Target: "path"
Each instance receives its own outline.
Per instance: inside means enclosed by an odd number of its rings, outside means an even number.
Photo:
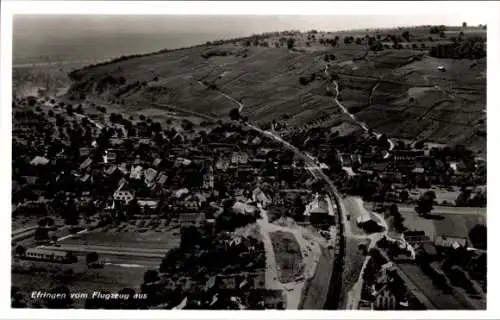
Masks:
[[[336,94],[333,98],[338,107],[340,107],[344,114],[348,116],[366,132],[370,132],[370,128],[366,125],[366,123],[359,121],[355,116],[355,115],[350,113],[345,106],[342,105],[338,99],[339,94],[338,82],[335,80],[333,80],[333,83]],[[395,144],[392,140],[393,139],[388,138],[388,141],[390,145],[389,150],[390,151],[394,150]],[[328,64],[326,64],[324,72],[328,79],[331,76],[328,72]],[[382,134],[374,131],[372,129],[372,134],[379,138],[383,135]],[[388,151],[384,157],[385,158],[387,158],[391,155]],[[372,93],[376,88],[379,84],[379,83],[372,89]]]

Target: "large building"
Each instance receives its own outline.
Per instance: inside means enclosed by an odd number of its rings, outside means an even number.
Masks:
[[[313,224],[329,224],[333,223],[334,219],[333,212],[333,208],[329,208],[330,206],[327,201],[325,196],[318,193],[316,193],[313,197],[312,201],[307,205],[304,214],[305,220],[310,222]]]

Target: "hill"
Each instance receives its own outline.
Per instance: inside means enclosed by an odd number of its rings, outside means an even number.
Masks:
[[[262,124],[285,118],[288,126],[300,127],[306,124],[316,123],[319,118],[337,126],[340,121],[350,121],[327,95],[327,81],[323,78],[325,65],[329,62],[329,70],[338,78],[342,102],[348,110],[370,127],[396,138],[415,139],[454,144],[459,143],[484,153],[486,144],[486,32],[485,28],[467,27],[426,26],[386,30],[350,31],[331,33],[312,31],[306,33],[294,32],[273,33],[211,43],[183,49],[162,51],[150,54],[120,58],[113,61],[79,69],[70,74],[73,83],[67,95],[71,98],[118,104],[125,108],[148,108],[168,105],[225,118],[236,104],[223,96],[222,92],[242,102],[245,106],[242,113],[251,120]],[[437,68],[444,67],[446,72]]]

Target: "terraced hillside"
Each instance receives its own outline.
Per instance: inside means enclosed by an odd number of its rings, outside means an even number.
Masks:
[[[86,68],[70,73],[74,84],[67,95],[77,99],[83,94],[89,99],[99,98],[103,103],[112,102],[146,109],[152,105],[170,105],[225,118],[235,105],[219,93],[225,93],[244,103],[243,115],[261,124],[284,118],[289,126],[301,126],[312,123],[327,114],[330,121],[349,121],[328,95],[323,71],[327,62],[325,55],[329,55],[330,72],[339,78],[341,102],[353,113],[370,127],[394,137],[449,143],[462,143],[478,151],[484,151],[486,143],[486,58],[455,60],[429,57],[429,46],[453,43],[448,33],[429,43],[429,29],[409,29],[410,39],[394,48],[383,41],[391,33],[399,33],[403,30],[380,30],[354,34],[356,41],[349,43],[342,41],[350,34],[314,33],[296,33],[255,37],[253,43],[249,40],[237,40],[216,45],[208,44],[186,49],[140,56]],[[382,50],[370,51],[370,37],[382,45]],[[286,44],[291,37],[295,40],[292,48]],[[439,66],[446,67],[446,72],[438,71]],[[330,44],[338,36],[335,45]]]

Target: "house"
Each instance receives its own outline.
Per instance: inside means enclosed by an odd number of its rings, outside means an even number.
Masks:
[[[230,164],[231,161],[232,160],[227,157],[222,157],[218,159],[217,160],[215,166],[216,169],[219,170],[226,171],[228,168]]]
[[[120,138],[112,137],[109,141],[111,145],[116,146],[118,146],[124,143],[124,140]]]
[[[180,198],[184,195],[189,194],[189,189],[185,188],[181,188],[183,189],[176,190],[174,193],[174,194],[176,198]]]
[[[425,151],[423,150],[392,150],[391,152],[394,162],[404,163],[405,162],[413,162],[424,158],[425,156]]]
[[[234,152],[232,153],[231,162],[233,164],[244,164],[248,163],[248,159],[249,157],[247,153],[245,152]]]
[[[397,302],[396,298],[388,289],[384,289],[376,295],[375,304],[374,310],[396,310]]]
[[[152,164],[152,166],[157,168],[158,167],[159,167],[162,161],[162,159],[158,158],[154,159],[154,160]]]
[[[413,246],[413,245],[427,242],[431,242],[430,238],[426,235],[424,231],[418,230],[408,230],[404,232],[404,239]]]
[[[152,186],[153,188],[162,187],[166,182],[168,178],[168,176],[163,173],[161,173],[157,175],[157,179],[155,183]]]
[[[81,157],[87,157],[89,156],[91,152],[91,148],[87,147],[80,147],[79,149],[79,153]]]
[[[71,260],[71,256],[68,252],[41,248],[28,248],[26,251],[24,256],[27,258],[35,259],[40,260],[49,260],[53,262],[70,262]]]
[[[236,202],[235,202],[232,208],[235,213],[246,214],[255,214],[256,210],[255,207],[243,202],[238,201]]]
[[[118,167],[115,165],[110,165],[112,166],[108,166],[110,167],[104,171],[106,175],[110,176],[111,175],[116,171],[117,171]]]
[[[314,196],[312,201],[307,205],[304,213],[305,219],[309,221],[314,224],[328,224],[332,223],[334,219],[333,215],[330,214],[329,205],[324,195],[319,195],[317,192]]]
[[[143,168],[139,165],[135,166],[134,166],[131,168],[130,177],[132,179],[140,180],[142,177],[142,172]]]
[[[175,161],[174,166],[178,167],[181,166],[188,166],[190,165],[192,161],[191,160],[180,157],[177,157]]]
[[[144,181],[149,188],[153,183],[156,177],[158,172],[154,169],[153,168],[149,168],[144,171]]]
[[[181,212],[180,214],[179,212],[179,222],[182,228],[183,227],[188,227],[192,226],[197,227],[201,226],[205,219],[205,214],[202,212],[189,212],[185,213]]]
[[[25,179],[27,184],[31,184],[31,185],[36,183],[38,179],[38,176],[33,176],[29,175],[31,176],[23,176],[24,180]]]
[[[91,175],[87,173],[88,174],[86,174],[80,178],[80,181],[84,183],[88,182],[92,182],[92,177]]]
[[[347,167],[351,167],[355,164],[360,165],[362,164],[361,160],[361,156],[358,154],[351,154],[339,153],[337,156],[338,160],[340,161],[341,165]]]
[[[413,169],[412,172],[412,173],[417,174],[424,174],[425,170],[425,168],[421,167],[417,167]]]
[[[50,160],[44,157],[39,156],[35,156],[31,161],[30,164],[34,166],[40,165],[44,165],[43,166],[49,163]]]
[[[261,144],[262,143],[262,139],[259,137],[255,137],[251,142],[251,144],[257,146]]]
[[[214,187],[214,177],[213,170],[212,166],[207,167],[209,168],[204,168],[202,171],[202,175],[203,183],[202,187],[205,189],[213,189]]]
[[[468,238],[443,235],[438,235],[435,240],[435,243],[436,247],[449,248],[457,249],[461,247],[466,248],[468,245],[467,239]]]
[[[265,208],[268,205],[272,203],[271,199],[258,187],[254,189],[252,193],[252,200],[256,203],[260,204],[261,206]]]
[[[121,184],[118,189],[114,192],[113,197],[114,200],[117,201],[121,201],[127,204],[134,198],[134,192],[125,188],[125,184]]]
[[[127,175],[129,172],[129,168],[127,164],[126,163],[122,163],[118,168],[123,174]]]
[[[156,209],[158,205],[159,201],[160,200],[145,198],[138,198],[137,201],[138,205],[142,208],[147,207],[152,209]]]
[[[269,153],[274,150],[267,148],[262,148],[262,147],[257,149],[256,156],[260,158],[266,158],[268,154]]]
[[[138,140],[138,144],[149,145],[151,145],[152,144],[151,139],[147,138],[142,138]]]
[[[106,163],[114,163],[112,162],[116,161],[117,156],[116,152],[107,150],[105,150],[105,152],[103,156],[103,162]]]
[[[85,160],[84,160],[80,166],[80,170],[84,170],[88,168],[92,163],[93,162],[92,159],[88,158]]]

